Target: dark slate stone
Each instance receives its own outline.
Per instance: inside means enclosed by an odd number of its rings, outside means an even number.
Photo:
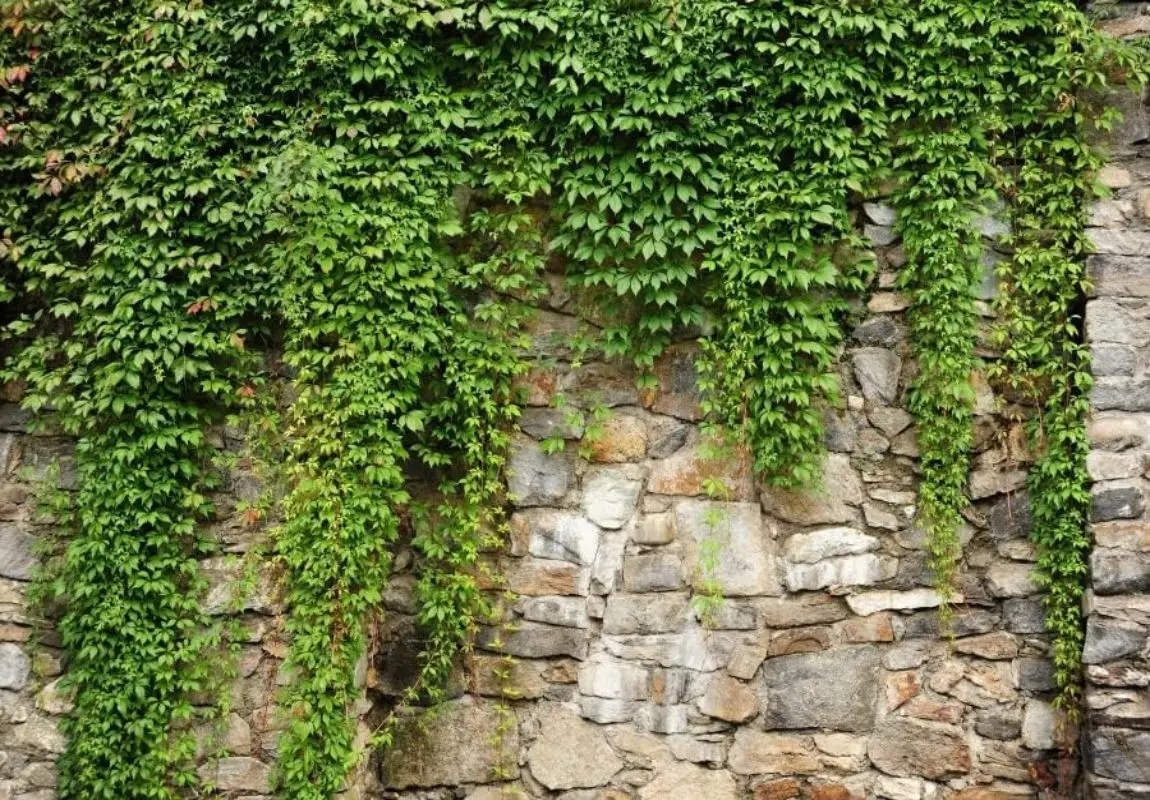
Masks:
[[[1096,487],[1092,494],[1091,520],[1097,522],[1118,519],[1136,519],[1143,513],[1144,507],[1143,493],[1138,486],[1120,486],[1108,487]]]
[[[1090,756],[1092,771],[1101,776],[1118,780],[1140,783],[1150,781],[1150,731],[1127,730],[1116,728],[1099,727],[1093,730],[1090,737]]]
[[[1105,595],[1109,594],[1138,593],[1150,591],[1150,554],[1134,553],[1119,550],[1097,549],[1091,555],[1092,586],[1096,593]]]
[[[989,738],[1003,741],[1018,738],[1021,733],[1021,719],[1017,713],[1007,713],[990,710],[981,710],[976,713],[975,720],[975,730],[979,735]]]
[[[1136,623],[1120,620],[1091,616],[1088,621],[1082,660],[1087,664],[1099,664],[1128,656],[1140,652],[1146,642],[1147,630]]]
[[[1003,497],[996,502],[991,511],[990,518],[990,532],[993,538],[998,541],[1017,538],[1027,538],[1032,527],[1032,519],[1029,495],[1027,491],[1018,491]]]
[[[854,339],[862,344],[870,346],[891,346],[898,343],[903,337],[903,333],[899,326],[888,316],[875,316],[864,321],[855,328],[852,334]]]
[[[1053,663],[1046,659],[1026,658],[1018,660],[1019,684],[1021,689],[1031,692],[1044,692],[1056,688],[1056,683]]]
[[[1041,633],[1045,631],[1045,616],[1042,601],[1037,598],[1016,598],[1006,600],[1003,605],[1004,622],[1007,630],[1011,632],[1024,634],[1035,633]]]

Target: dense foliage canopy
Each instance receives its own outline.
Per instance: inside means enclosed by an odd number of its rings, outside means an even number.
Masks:
[[[1061,686],[1072,698],[1079,668],[1084,563],[1086,363],[1070,310],[1084,285],[1084,208],[1098,161],[1084,134],[1108,120],[1085,101],[1134,62],[1098,36],[1068,0],[501,0],[458,4],[426,0],[1,0],[0,7],[0,246],[4,299],[19,301],[8,376],[27,381],[26,401],[78,437],[79,480],[66,555],[54,579],[77,700],[59,780],[61,798],[170,798],[192,785],[189,696],[212,680],[198,654],[221,638],[197,608],[197,557],[211,545],[198,537],[216,475],[205,430],[238,410],[278,433],[286,462],[273,556],[285,568],[293,682],[283,700],[292,720],[279,749],[281,796],[317,800],[338,791],[356,757],[348,716],[365,620],[385,587],[393,543],[410,525],[419,554],[420,619],[427,640],[423,672],[409,699],[437,690],[484,607],[475,576],[479,552],[498,531],[505,430],[516,415],[511,381],[524,366],[517,337],[545,265],[556,258],[609,325],[593,345],[644,370],[681,330],[706,330],[702,371],[709,419],[751,447],[759,473],[782,484],[804,484],[819,473],[821,406],[834,397],[833,367],[850,301],[866,289],[873,259],[851,212],[864,197],[890,196],[908,260],[902,272],[920,373],[912,392],[923,466],[921,511],[944,592],[954,573],[968,468],[980,241],[972,221],[1002,195],[1014,254],[1001,265],[1001,378],[1035,406],[1034,528]],[[412,501],[405,473],[416,461],[437,475],[441,490],[429,508]],[[286,375],[294,402],[285,411],[267,398]]]

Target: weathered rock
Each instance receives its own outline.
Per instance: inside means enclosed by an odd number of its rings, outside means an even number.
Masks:
[[[803,525],[835,524],[853,521],[855,515],[850,506],[860,506],[864,500],[863,490],[857,474],[851,466],[848,456],[832,453],[825,458],[822,468],[820,488],[809,490],[785,489],[774,487],[763,487],[761,498],[764,511],[785,521]]]
[[[903,610],[938,607],[941,603],[941,598],[936,591],[928,589],[914,589],[906,591],[874,591],[851,595],[846,598],[847,604],[854,613],[863,616],[889,610]],[[954,597],[953,602],[962,602],[962,597]]]
[[[674,538],[673,516],[669,513],[646,514],[636,526],[631,535],[632,541],[638,544],[649,545],[660,545],[670,543]]]
[[[1090,515],[1091,521],[1096,522],[1118,519],[1132,519],[1140,517],[1145,508],[1142,489],[1138,486],[1107,483],[1093,486],[1091,495],[1092,503]]]
[[[1082,658],[1085,664],[1098,664],[1132,655],[1141,651],[1147,640],[1147,631],[1143,626],[1130,622],[1091,615],[1087,622],[1087,628]]]
[[[624,560],[623,571],[624,587],[626,591],[636,593],[672,591],[682,589],[686,585],[683,574],[683,565],[681,560],[676,554],[669,552],[654,552],[644,554],[627,556]]]
[[[601,435],[590,443],[591,460],[600,463],[618,463],[639,460],[645,455],[647,447],[647,427],[641,419],[627,414],[614,414],[603,422]]]
[[[540,715],[540,736],[527,752],[527,762],[532,774],[542,785],[552,790],[595,787],[604,785],[623,767],[623,763],[608,744],[600,727],[583,720],[562,706],[550,705]]]
[[[852,335],[860,344],[876,347],[890,347],[898,343],[904,336],[903,332],[896,322],[889,316],[882,315],[868,318],[853,330]]]
[[[649,696],[649,672],[641,666],[625,662],[609,660],[598,660],[583,665],[579,672],[578,683],[580,691],[586,695],[611,699],[643,700]]]
[[[687,424],[668,417],[661,417],[652,421],[649,428],[647,455],[653,459],[661,459],[669,457],[681,449],[687,442],[691,429]]]
[[[536,441],[519,437],[510,448],[508,466],[508,491],[515,499],[515,504],[521,507],[545,505],[557,503],[565,496],[573,481],[572,465],[569,457],[562,453],[547,455]]]
[[[583,510],[590,520],[601,527],[609,529],[620,529],[631,517],[634,512],[642,486],[642,481],[631,477],[627,471],[622,469],[602,468],[593,471],[583,478]]]
[[[1116,417],[1094,417],[1088,424],[1088,434],[1092,447],[1115,452],[1124,450],[1142,445],[1145,440],[1145,426],[1137,420],[1124,416]]]
[[[502,730],[500,713],[493,703],[463,699],[445,703],[425,719],[418,716],[404,718],[400,723],[395,747],[384,752],[380,768],[381,778],[386,788],[399,789],[488,782],[497,770],[511,777],[517,776],[518,726]]]
[[[655,494],[689,496],[705,495],[711,482],[719,482],[728,488],[731,498],[735,500],[750,500],[754,492],[751,465],[745,453],[739,450],[734,458],[724,459],[713,457],[704,443],[696,442],[684,447],[670,456],[652,464],[648,478],[647,491]]]
[[[1041,600],[1030,598],[1008,599],[1003,604],[1004,620],[1007,630],[1019,634],[1040,633],[1045,630],[1045,612]]]
[[[1150,591],[1150,554],[1132,553],[1119,550],[1096,549],[1091,555],[1090,560],[1094,591],[1099,594],[1132,594]]]
[[[1022,741],[1025,746],[1033,750],[1047,750],[1056,747],[1058,743],[1056,734],[1061,726],[1065,726],[1067,722],[1064,718],[1060,720],[1057,711],[1048,703],[1038,700],[1032,699],[1027,702],[1021,728]]]
[[[578,564],[588,565],[593,562],[600,542],[600,530],[595,524],[578,514],[550,509],[536,508],[512,514],[511,525],[514,532],[525,537],[527,541],[527,549],[530,554],[539,558],[568,561]]]
[[[788,590],[793,591],[818,589],[835,586],[857,586],[872,585],[894,577],[898,571],[898,560],[891,557],[874,555],[868,554],[827,559],[814,564],[787,564],[785,577]]]
[[[581,438],[584,430],[584,416],[576,410],[553,408],[528,407],[522,411],[519,420],[519,427],[530,436],[536,439],[545,439],[555,437],[571,440]]]
[[[839,630],[842,641],[852,643],[893,642],[895,637],[892,622],[892,616],[888,613],[876,613],[868,616],[852,618],[839,623],[835,627]]]
[[[479,648],[526,658],[539,658],[551,656],[569,656],[579,659],[586,657],[588,646],[588,636],[585,630],[568,627],[560,627],[530,622],[524,622],[516,625],[512,631],[506,632],[494,627],[481,629],[475,642]]]
[[[976,714],[974,728],[979,735],[992,739],[1005,741],[1017,738],[1021,735],[1022,724],[1016,712],[1007,713],[994,710],[982,710]]]
[[[704,582],[708,577],[700,567],[700,554],[705,542],[714,541],[719,546],[718,561],[713,575],[725,596],[754,596],[780,593],[776,572],[776,561],[773,550],[773,532],[766,527],[757,505],[752,503],[725,503],[697,500],[679,502],[675,509],[675,526],[678,536],[685,546],[684,559],[692,577],[692,585],[698,590],[704,589]]]
[[[892,350],[871,347],[857,349],[852,355],[855,376],[865,399],[883,405],[891,405],[897,400],[899,381],[902,364],[901,360]]]
[[[259,793],[267,793],[271,791],[271,767],[255,758],[247,757],[230,757],[220,759],[214,772],[214,783],[220,791],[239,791]]]
[[[693,342],[684,342],[667,348],[655,363],[656,388],[642,397],[644,405],[657,413],[697,422],[702,418],[701,399],[698,383],[698,373],[696,365],[699,357],[698,346]]]
[[[762,600],[758,603],[764,626],[772,628],[795,627],[835,622],[846,618],[849,614],[841,599],[824,594],[807,593],[792,597]]]
[[[1024,597],[1038,593],[1038,588],[1033,579],[1033,564],[1013,562],[997,562],[986,571],[986,582],[987,588],[992,597],[1001,598]]]
[[[681,630],[690,616],[689,600],[685,594],[644,594],[632,595],[615,593],[609,597],[603,624],[603,632],[607,634],[640,634],[669,633]]]
[[[998,631],[981,635],[959,639],[954,644],[956,652],[973,655],[986,659],[995,660],[1012,659],[1018,655],[1019,649],[1019,641],[1012,635],[1004,631]]]
[[[720,770],[708,770],[689,763],[677,762],[668,765],[658,771],[652,781],[642,788],[637,795],[638,800],[705,800],[741,800],[742,796],[736,783],[728,772]]]
[[[589,624],[586,599],[579,597],[567,597],[544,597],[524,598],[515,607],[527,620],[566,627],[579,628],[587,628]]]
[[[573,595],[584,596],[588,595],[591,576],[591,570],[583,566],[566,562],[531,558],[508,559],[503,570],[507,588],[516,594],[530,596],[559,595]]]
[[[1145,782],[1150,774],[1150,731],[1135,730],[1107,727],[1099,727],[1092,731],[1090,738],[1092,770],[1099,775],[1111,779],[1140,783]]]
[[[732,723],[741,724],[758,714],[758,702],[755,693],[747,684],[724,675],[718,675],[712,679],[705,694],[699,702],[698,707],[703,714]]]
[[[847,527],[834,527],[793,535],[787,540],[784,550],[785,557],[792,562],[811,564],[830,557],[858,554],[874,550],[878,545],[877,539],[856,529]]]
[[[26,686],[31,674],[31,662],[22,649],[18,645],[11,643],[0,643],[0,689],[21,690]]]
[[[820,761],[802,739],[788,735],[765,733],[744,726],[736,732],[734,743],[728,757],[729,768],[736,773],[744,775],[767,774],[816,774],[820,768]]]
[[[968,773],[971,768],[971,754],[959,729],[951,726],[922,722],[906,719],[892,718],[880,725],[870,740],[868,754],[875,767],[889,775],[909,777],[920,776],[935,780],[950,778]]]
[[[727,666],[727,670],[730,675],[745,680],[750,680],[757,673],[758,669],[767,656],[767,648],[761,645],[748,645],[740,645],[733,651]]]
[[[17,525],[10,524],[0,524],[0,576],[13,579],[26,581],[31,579],[37,564],[37,560],[34,550],[35,538]]]
[[[879,652],[871,646],[851,646],[825,652],[784,656],[772,659],[768,667],[762,671],[766,697],[765,724],[767,728],[831,728],[844,731],[867,731],[873,727],[878,684]]]

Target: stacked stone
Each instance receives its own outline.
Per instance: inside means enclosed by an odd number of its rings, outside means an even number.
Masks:
[[[941,632],[922,531],[915,524],[917,446],[905,394],[915,372],[906,336],[907,299],[894,289],[903,260],[889,207],[868,203],[860,220],[877,247],[881,274],[841,359],[844,407],[827,410],[827,449],[820,489],[774,490],[756,482],[745,451],[713,455],[701,430],[695,341],[677,342],[657,364],[658,389],[640,394],[628,372],[602,363],[572,366],[566,344],[581,325],[570,298],[557,289],[536,322],[535,349],[544,358],[523,383],[528,403],[510,456],[509,483],[513,504],[509,550],[497,565],[513,595],[505,624],[483,631],[454,699],[422,729],[413,722],[379,765],[379,785],[364,787],[368,796],[428,800],[517,796],[571,800],[754,800],[877,798],[893,800],[1022,798],[1073,781],[1073,762],[1059,760],[1073,736],[1048,703],[1054,689],[1040,598],[1033,581],[1022,423],[1025,410],[1000,404],[981,375],[977,377],[977,442],[970,483],[975,504],[961,533],[965,546],[952,644]],[[576,412],[598,404],[612,409],[599,439],[585,439],[587,425]],[[692,602],[717,582],[725,602],[711,614]],[[978,301],[989,325],[993,257]],[[989,218],[981,223],[991,249],[1004,226]],[[715,546],[720,558],[709,575],[703,554]],[[397,651],[385,647],[378,668],[385,674]],[[567,441],[563,452],[550,452],[557,437]]]
[[[31,610],[26,599],[37,568],[36,542],[43,532],[34,509],[34,485],[48,473],[49,465],[58,464],[60,481],[67,487],[73,483],[68,441],[53,437],[30,436],[26,432],[27,415],[10,402],[0,404],[0,800],[52,800],[56,781],[54,761],[66,743],[57,729],[58,716],[70,710],[70,701],[59,688],[63,659],[57,636]]]
[[[1150,474],[1150,248],[1150,120],[1143,97],[1124,91],[1110,100],[1126,113],[1121,125],[1108,140],[1113,162],[1098,176],[1112,194],[1094,206],[1090,224],[1096,254],[1088,259],[1094,290],[1086,309],[1086,330],[1096,382],[1092,397],[1095,413],[1089,428],[1092,448],[1088,463],[1093,483],[1091,585],[1087,606],[1089,614],[1083,658],[1086,665],[1088,722],[1086,741],[1089,792],[1097,800],[1150,798],[1150,648],[1150,519],[1146,507],[1146,479]],[[1101,26],[1120,36],[1150,35],[1150,8],[1144,3],[1097,4],[1109,17]]]

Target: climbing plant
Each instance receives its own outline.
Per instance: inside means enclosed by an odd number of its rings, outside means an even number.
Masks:
[[[209,494],[218,481],[205,431],[235,410],[257,415],[284,382],[282,497],[270,553],[283,574],[290,646],[277,791],[285,798],[328,798],[341,789],[358,753],[350,714],[370,617],[379,604],[396,546],[414,548],[423,671],[402,702],[434,700],[485,611],[480,554],[499,538],[507,430],[517,415],[513,379],[525,368],[523,332],[545,268],[561,271],[582,293],[593,346],[607,357],[631,359],[650,387],[658,355],[681,333],[702,335],[701,382],[710,423],[748,446],[760,475],[784,486],[810,484],[820,473],[823,411],[836,400],[842,330],[875,267],[856,215],[860,200],[884,197],[897,213],[917,375],[910,394],[922,454],[921,515],[941,594],[952,597],[972,438],[975,301],[984,255],[975,222],[1000,192],[1013,230],[1001,268],[999,380],[1011,384],[1033,409],[1031,505],[1060,685],[1071,699],[1080,665],[1087,367],[1073,308],[1083,288],[1083,216],[1098,161],[1085,136],[1096,120],[1088,102],[1122,67],[1134,81],[1136,58],[1098,35],[1070,1],[784,0],[770,4],[715,0],[506,0],[456,4],[427,0],[128,0],[0,0],[0,257],[4,270],[0,302],[18,301],[5,377],[26,382],[25,404],[77,437],[78,494],[57,590],[76,701],[59,781],[61,798],[170,798],[193,783],[190,697],[206,684],[200,652],[216,639],[197,602],[200,524],[213,514]]]

